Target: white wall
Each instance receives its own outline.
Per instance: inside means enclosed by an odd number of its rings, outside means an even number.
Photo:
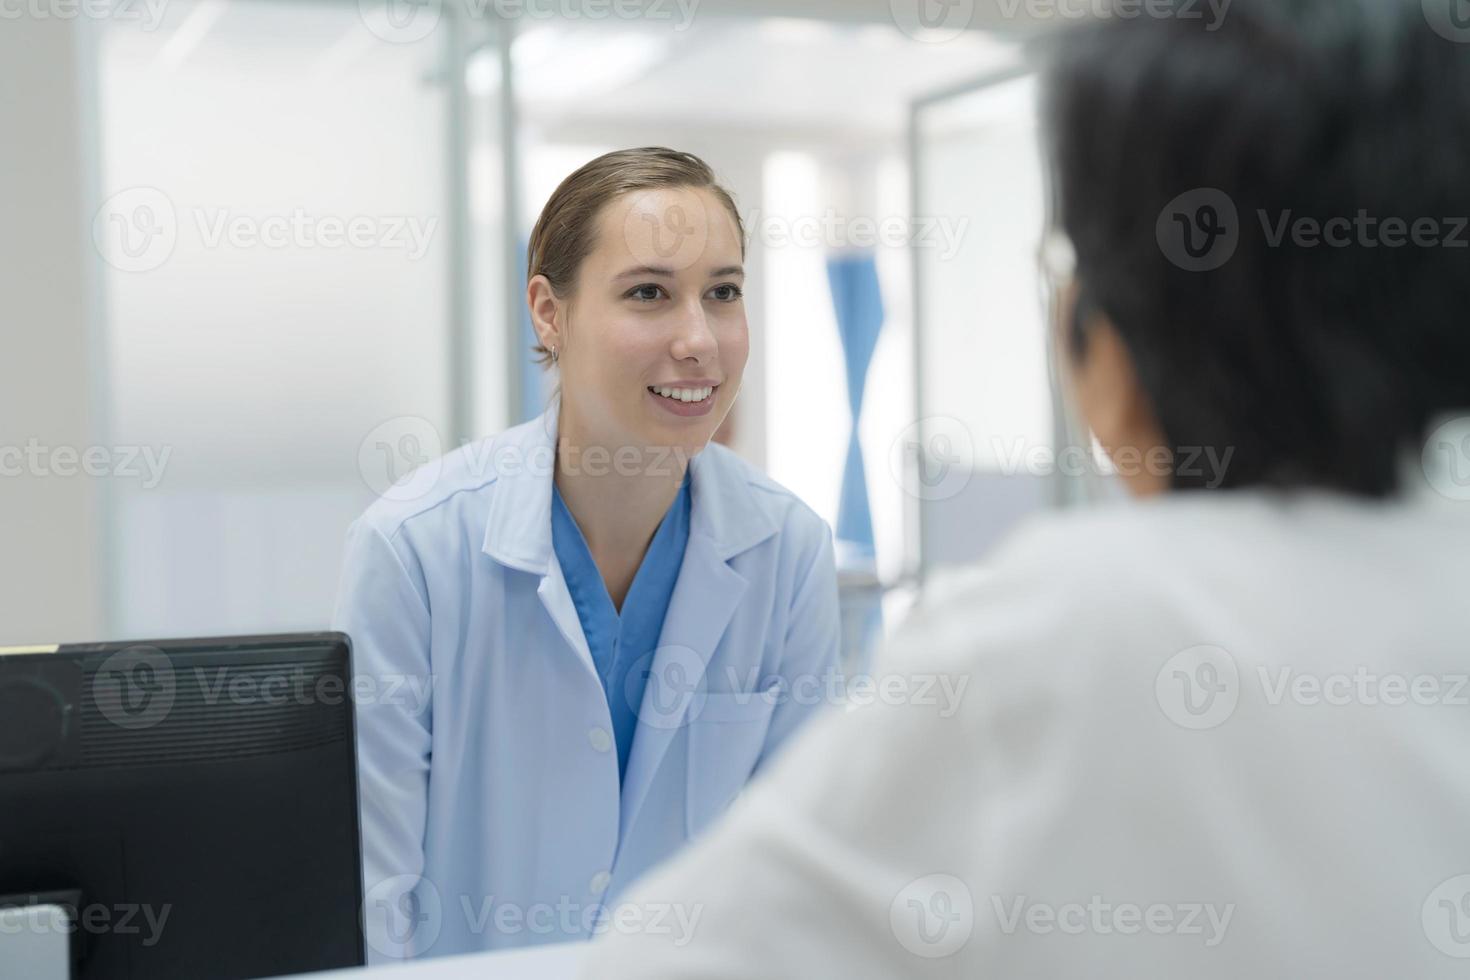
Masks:
[[[445,88],[434,80],[441,38],[391,46],[366,31],[353,4],[230,4],[186,55],[174,44],[186,25],[158,32],[108,24],[101,50],[101,185],[108,213],[107,331],[112,352],[108,381],[115,439],[169,455],[161,482],[115,480],[114,631],[131,636],[202,635],[324,628],[331,618],[346,528],[370,501],[388,454],[400,472],[455,447],[450,426],[449,265],[451,258]],[[141,200],[173,235],[170,244],[154,237],[138,263],[113,253],[141,222]],[[485,401],[503,403],[503,376],[490,375],[480,384]],[[355,221],[366,234],[354,241],[341,231]]]
[[[5,21],[0,33],[0,60],[5,76],[0,92],[0,318],[0,451],[25,448],[31,438],[45,446],[84,450],[94,438],[89,423],[89,298],[92,294],[83,230],[90,224],[82,202],[83,175],[75,21],[24,18]],[[99,633],[102,606],[96,545],[98,484],[91,477],[40,475],[66,460],[53,457],[23,475],[7,475],[17,462],[9,451],[0,478],[0,644],[91,639]]]

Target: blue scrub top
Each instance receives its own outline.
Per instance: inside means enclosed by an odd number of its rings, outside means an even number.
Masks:
[[[615,607],[583,534],[553,481],[552,532],[553,546],[577,614],[608,704],[617,747],[620,781],[625,777],[648,671],[629,677],[632,666],[656,649],[678,577],[689,535],[691,500],[687,475],[675,499],[655,533],[625,597],[620,615]]]

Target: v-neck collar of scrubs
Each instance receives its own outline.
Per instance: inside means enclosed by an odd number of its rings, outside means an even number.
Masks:
[[[689,537],[691,506],[690,478],[688,474],[657,529],[634,576],[619,613],[612,600],[582,532],[553,482],[551,516],[553,547],[584,634],[609,707],[617,749],[620,777],[626,773],[649,666],[657,646]]]

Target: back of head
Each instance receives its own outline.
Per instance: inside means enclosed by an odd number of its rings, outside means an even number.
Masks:
[[[1107,315],[1126,344],[1169,444],[1235,450],[1224,486],[1320,487],[1374,496],[1393,493],[1404,453],[1417,450],[1435,417],[1470,407],[1470,118],[1470,25],[1456,33],[1452,0],[1233,0],[1222,18],[1199,17],[1193,0],[1156,0],[1131,16],[1106,17],[1063,38],[1048,74],[1047,110],[1058,222],[1075,246],[1082,308]],[[1072,339],[1078,352],[1086,346],[1080,326]],[[1192,486],[1189,476],[1175,475],[1175,487]]]

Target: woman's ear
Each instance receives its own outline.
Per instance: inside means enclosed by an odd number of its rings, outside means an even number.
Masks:
[[[533,328],[540,344],[545,348],[559,350],[565,346],[562,328],[565,317],[558,314],[565,303],[556,296],[549,280],[545,275],[537,274],[528,282],[526,298]]]
[[[1080,352],[1069,358],[1068,373],[1077,406],[1088,426],[1113,461],[1120,476],[1135,496],[1147,496],[1166,491],[1171,481],[1161,467],[1143,463],[1167,451],[1167,443],[1149,397],[1140,382],[1132,354],[1112,320],[1104,313],[1092,310],[1080,326],[1083,335]],[[1069,298],[1075,304],[1076,294]]]

